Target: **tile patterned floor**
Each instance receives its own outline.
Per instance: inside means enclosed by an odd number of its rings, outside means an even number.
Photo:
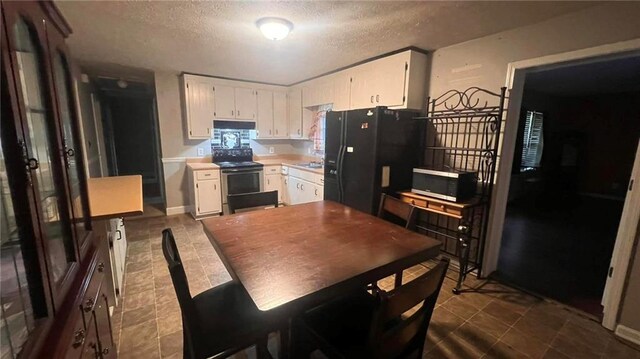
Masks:
[[[495,282],[468,278],[466,283],[471,291],[458,296],[452,294],[454,273],[450,273],[443,286],[429,329],[425,346],[425,358],[640,358],[640,352],[621,342],[597,323],[556,304],[538,299]],[[170,226],[174,233],[193,295],[225,282],[231,279],[203,232],[200,224],[187,215],[149,218],[127,221],[126,228],[129,243],[123,297],[112,318],[115,338],[120,358],[182,358],[182,326],[180,312],[161,248],[161,230]],[[417,266],[405,271],[404,282],[425,272],[425,267]],[[234,356],[238,359],[255,357],[255,350],[249,349]],[[378,283],[383,288],[393,287],[393,278],[385,278]],[[275,353],[276,338],[271,338],[270,348]]]

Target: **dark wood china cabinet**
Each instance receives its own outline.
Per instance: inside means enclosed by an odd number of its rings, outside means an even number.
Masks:
[[[64,40],[72,31],[52,2],[2,1],[1,62],[1,150],[0,154],[1,228],[0,246],[1,288],[0,358],[115,357],[109,313],[110,270],[107,250],[106,225],[101,221],[90,221],[85,170],[83,160],[73,66]]]

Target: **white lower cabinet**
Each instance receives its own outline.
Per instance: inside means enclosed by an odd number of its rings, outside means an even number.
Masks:
[[[191,213],[194,218],[198,218],[202,216],[221,213],[222,211],[222,194],[220,172],[218,169],[212,170],[194,170],[189,167],[190,194],[191,200]]]
[[[275,174],[265,174],[264,183],[264,191],[267,192],[274,191],[278,191],[278,203],[283,203],[283,202],[281,176],[280,172]]]
[[[296,169],[289,169],[288,174],[285,179],[286,185],[286,196],[288,199],[288,204],[292,205],[320,201],[322,201],[324,197],[323,176],[315,173]]]
[[[117,305],[123,290],[123,282],[125,270],[125,260],[127,252],[127,243],[124,222],[123,218],[114,218],[109,220],[109,232],[108,236],[109,242],[109,248],[112,272],[115,297],[115,305]]]

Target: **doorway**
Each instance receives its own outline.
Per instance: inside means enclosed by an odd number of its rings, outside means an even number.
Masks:
[[[96,83],[99,91],[106,157],[110,176],[141,175],[143,184],[143,195],[145,207],[149,205],[161,206],[164,202],[164,192],[162,188],[162,177],[160,173],[159,134],[155,100],[155,90],[151,84],[121,79],[98,77]]]
[[[603,313],[601,302],[640,134],[640,108],[636,105],[640,99],[640,55],[565,66],[552,69],[532,72],[526,75],[517,132],[497,273],[500,278],[525,289],[559,301],[598,317]]]

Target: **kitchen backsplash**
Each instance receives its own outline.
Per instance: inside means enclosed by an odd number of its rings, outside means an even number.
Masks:
[[[211,145],[212,149],[231,148],[237,147],[244,148],[250,148],[250,130],[246,129],[218,129],[214,128],[213,132],[213,136],[211,140]],[[239,137],[239,141],[237,141],[237,137]]]

